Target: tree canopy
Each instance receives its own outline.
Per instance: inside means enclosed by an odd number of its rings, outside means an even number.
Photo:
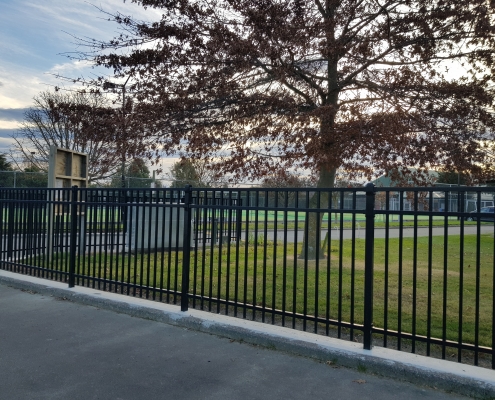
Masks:
[[[185,185],[200,186],[204,186],[200,184],[200,178],[193,164],[190,160],[181,160],[173,164],[170,169],[171,187],[176,188],[184,187]]]
[[[127,169],[127,176],[135,178],[145,179],[149,179],[150,177],[150,172],[148,167],[143,159],[139,158],[136,158],[132,160]]]
[[[276,168],[307,168],[319,175],[319,187],[332,186],[337,168],[369,175],[379,174],[402,165],[426,169],[434,165],[452,166],[463,171],[480,172],[481,143],[493,137],[493,95],[492,88],[494,36],[493,2],[488,0],[261,0],[133,0],[140,5],[161,10],[160,21],[142,22],[115,12],[112,18],[123,27],[122,34],[108,42],[81,39],[88,49],[79,55],[111,69],[116,77],[130,77],[137,100],[135,116],[140,122],[133,133],[156,136],[150,153],[182,151],[194,158],[204,157],[215,161],[215,168],[234,177],[260,178]],[[449,74],[454,65],[462,70],[462,76]]]
[[[460,185],[467,185],[471,183],[469,175],[463,174],[462,171],[439,171],[438,176],[437,183],[441,184]]]

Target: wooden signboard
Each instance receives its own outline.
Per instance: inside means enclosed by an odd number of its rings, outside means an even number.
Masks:
[[[59,148],[55,146],[50,146],[50,152],[48,186],[50,188],[70,188],[76,184],[80,188],[87,188],[87,176],[88,158],[87,154]]]

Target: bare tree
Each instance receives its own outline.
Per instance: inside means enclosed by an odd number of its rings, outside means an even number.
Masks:
[[[88,177],[91,182],[105,179],[113,175],[119,169],[119,155],[115,145],[116,133],[116,112],[107,99],[101,95],[96,93],[71,92],[65,93],[45,91],[34,98],[34,106],[27,110],[21,128],[14,133],[13,137],[15,141],[13,151],[22,154],[22,158],[27,160],[40,170],[46,171],[49,158],[49,149],[51,145],[76,151],[87,153],[89,157]]]

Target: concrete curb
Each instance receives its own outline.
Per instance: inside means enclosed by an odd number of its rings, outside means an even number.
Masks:
[[[66,284],[13,273],[6,271],[0,271],[0,284],[66,299],[79,303],[155,321],[229,338],[240,341],[323,361],[331,361],[340,366],[355,368],[379,375],[477,398],[495,398],[495,372],[487,369],[377,347],[370,351],[364,350],[360,344],[270,325],[196,310],[181,312],[179,307],[82,287],[68,288]]]

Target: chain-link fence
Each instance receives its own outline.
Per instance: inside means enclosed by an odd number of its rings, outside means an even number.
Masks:
[[[174,180],[170,178],[142,178],[127,176],[125,178],[125,188],[184,188],[187,184],[196,187],[214,187],[218,188],[235,186],[242,187],[262,188],[259,183],[240,183],[236,185],[232,185],[232,183],[220,182],[211,183],[206,186],[195,181],[191,181],[187,180],[181,181]],[[46,188],[48,184],[48,174],[44,172],[3,171],[0,171],[0,187],[9,188]],[[115,176],[110,179],[96,182],[90,182],[90,186],[96,188],[123,188],[121,176]]]
[[[17,188],[46,188],[48,184],[48,174],[43,172],[33,172],[11,171],[0,171],[0,187]]]
[[[3,171],[0,171],[0,187],[7,188],[46,188],[48,185],[48,174],[44,172]],[[161,188],[170,187],[171,181],[167,179],[139,178],[132,177],[125,177],[125,188]],[[107,182],[100,182],[91,184],[92,187],[99,187],[122,188],[122,179],[113,179]]]
[[[170,180],[165,180],[149,178],[125,177],[125,188],[164,188],[170,186]],[[108,185],[104,184],[100,184],[96,186],[116,188],[122,188],[122,179],[115,179],[115,178],[110,181]]]

